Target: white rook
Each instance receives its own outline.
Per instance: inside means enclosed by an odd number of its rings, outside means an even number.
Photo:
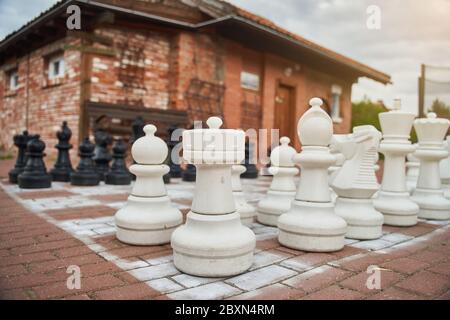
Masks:
[[[230,276],[246,271],[252,264],[255,245],[255,235],[250,229],[242,225],[239,214],[236,210],[235,202],[233,197],[231,181],[231,167],[242,162],[245,156],[244,151],[245,134],[242,130],[220,129],[222,122],[220,118],[212,117],[207,120],[208,129],[201,129],[187,130],[183,132],[183,158],[196,166],[197,170],[195,193],[191,210],[187,216],[186,224],[180,227],[173,233],[171,242],[175,266],[183,272],[197,276],[216,277]]]
[[[441,184],[439,162],[443,159],[447,158],[449,154],[445,148],[444,150],[443,140],[449,127],[450,123],[449,119],[437,118],[435,113],[428,113],[427,118],[415,119],[414,126],[417,134],[419,145],[414,155],[419,159],[420,163],[419,176],[416,188],[412,196],[412,200],[416,202],[420,207],[419,218],[445,220],[450,218],[450,200],[445,199]]]
[[[334,213],[334,205],[331,199],[330,190],[328,182],[328,168],[336,162],[336,157],[330,153],[329,146],[333,133],[333,123],[328,114],[321,108],[322,100],[314,97],[310,102],[311,107],[299,120],[297,130],[302,146],[302,152],[294,157],[294,162],[299,163],[301,168],[301,175],[298,190],[290,210],[280,216],[278,221],[279,233],[279,242],[288,247],[301,250],[317,252],[327,252],[341,250],[344,245],[344,237],[347,227],[346,221]]]

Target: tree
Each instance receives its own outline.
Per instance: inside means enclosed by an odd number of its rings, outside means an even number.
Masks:
[[[450,119],[450,106],[447,105],[442,101],[438,99],[435,99],[433,102],[431,107],[429,111],[432,112],[436,113],[437,117]]]

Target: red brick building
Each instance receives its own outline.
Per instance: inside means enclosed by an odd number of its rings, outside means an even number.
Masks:
[[[349,132],[351,120],[351,86],[360,77],[367,77],[385,84],[391,80],[388,75],[317,45],[299,36],[282,29],[269,21],[223,1],[211,0],[67,0],[58,3],[0,42],[0,146],[5,149],[12,148],[12,136],[26,128],[31,132],[42,134],[50,154],[56,141],[55,133],[62,120],[67,120],[74,133],[73,143],[92,132],[93,127],[102,126],[118,135],[129,135],[131,121],[138,115],[160,125],[162,133],[165,125],[176,124],[187,126],[193,119],[203,119],[212,114],[222,115],[226,126],[233,128],[280,128],[282,134],[295,139],[296,121],[306,109],[309,97],[318,96],[326,100],[328,110],[334,119],[336,132]],[[73,12],[66,9],[75,4],[81,9],[81,30],[67,30],[66,21]]]

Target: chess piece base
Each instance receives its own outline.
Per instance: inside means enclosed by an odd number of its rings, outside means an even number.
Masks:
[[[255,246],[255,235],[251,230],[241,224],[240,217],[237,212],[221,215],[215,215],[197,214],[192,211],[188,213],[186,224],[180,227],[173,233],[171,243],[173,250],[174,263],[177,269],[181,271],[195,276],[214,277],[230,276],[242,273],[249,269],[253,261],[253,253]]]
[[[256,214],[256,210],[252,205],[248,204],[242,191],[234,191],[233,194],[235,201],[236,206],[236,210],[239,214],[241,219],[241,222],[245,225],[249,225],[255,222]]]
[[[341,250],[344,246],[344,237],[347,230],[346,221],[334,213],[334,204],[330,202],[323,203],[294,200],[291,208],[288,212],[281,215],[278,220],[279,236],[278,240],[284,246],[295,249],[313,252],[329,252]]]
[[[13,168],[15,169],[10,170],[8,174],[9,178],[9,182],[15,184],[19,183],[18,182],[18,177],[23,171],[23,169],[19,169]]]
[[[411,199],[418,204],[419,208],[419,212],[418,217],[420,218],[434,220],[445,220],[450,219],[450,200],[445,199],[443,190],[431,190],[416,188],[413,195]]]
[[[169,243],[171,236],[174,231],[182,222],[182,215],[179,210],[171,206],[169,198],[166,196],[150,198],[138,197],[130,195],[127,204],[115,214],[116,232],[116,237],[122,242],[135,245],[155,245]]]
[[[99,184],[100,182],[100,178],[98,174],[90,172],[91,173],[75,172],[70,174],[70,181],[72,185],[79,186],[95,186]]]
[[[262,199],[258,204],[257,221],[265,225],[272,226],[276,227],[278,223],[278,219],[280,215],[289,211],[291,207],[292,202],[295,198],[296,191],[290,192],[269,190],[266,198]]]
[[[70,182],[70,176],[72,171],[54,169],[50,171],[50,172],[52,179],[52,181],[61,182]]]
[[[196,180],[196,173],[195,171],[192,173],[184,171],[181,175],[182,177],[182,181],[191,182],[195,182]]]
[[[345,236],[347,238],[362,240],[376,239],[382,236],[383,215],[374,209],[372,199],[358,199],[337,197],[335,205],[335,213],[346,221],[347,225],[347,232]]]
[[[258,177],[258,171],[255,165],[246,165],[246,169],[247,169],[241,176],[241,178],[248,179],[257,179]]]
[[[127,185],[131,184],[131,180],[132,180],[131,174],[122,173],[122,174],[109,173],[105,175],[105,184],[112,185]]]
[[[23,189],[33,189],[50,188],[51,186],[51,176],[48,174],[27,174],[23,173],[18,176],[18,186]]]
[[[394,226],[412,226],[417,224],[417,216],[419,212],[419,206],[411,200],[408,192],[389,192],[380,190],[377,198],[373,200],[374,208],[383,214],[384,218],[384,224]]]

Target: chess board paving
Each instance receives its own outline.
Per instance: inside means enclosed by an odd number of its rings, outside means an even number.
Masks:
[[[254,223],[250,227],[258,238],[252,268],[243,274],[225,278],[203,278],[181,273],[173,266],[171,245],[151,246],[132,246],[122,243],[115,238],[114,213],[125,204],[132,186],[108,186],[103,184],[93,187],[75,187],[65,183],[53,183],[52,188],[39,190],[22,190],[3,179],[1,183],[0,250],[0,296],[5,298],[48,299],[275,299],[349,299],[414,298],[419,299],[448,298],[450,253],[450,221],[421,221],[415,226],[407,228],[384,226],[382,238],[376,240],[362,241],[347,239],[343,250],[331,253],[310,253],[283,247],[277,241],[278,229]],[[192,202],[195,184],[173,179],[166,189],[174,205],[186,215]],[[250,203],[255,204],[264,196],[270,184],[271,177],[261,177],[257,179],[242,179],[244,192]],[[83,276],[81,289],[73,291],[66,288],[66,268],[71,264],[79,265]],[[381,267],[382,289],[369,290],[365,284],[369,275],[366,271],[369,264]]]

